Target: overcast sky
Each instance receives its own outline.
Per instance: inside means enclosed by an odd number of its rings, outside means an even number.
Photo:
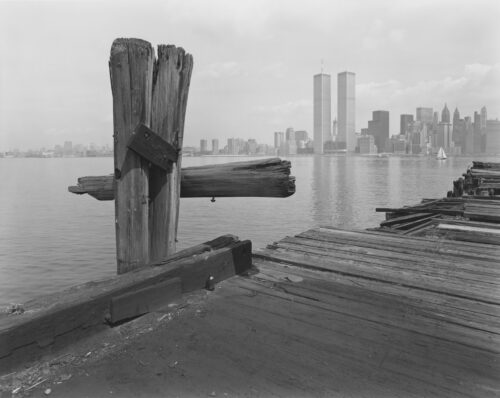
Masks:
[[[313,118],[312,99],[313,75],[319,72],[324,59],[324,72],[332,75],[332,115],[336,117],[336,74],[345,70],[356,72],[356,132],[366,126],[373,110],[390,110],[391,133],[398,133],[400,113],[413,113],[421,105],[441,111],[445,101],[452,112],[457,105],[462,115],[471,115],[485,104],[490,119],[500,117],[500,0],[395,0],[340,1],[336,0],[267,1],[250,0],[204,1],[186,0],[94,2],[86,1],[57,1],[7,2],[0,0],[0,151],[46,147],[50,148],[67,140],[77,143],[112,144],[112,103],[108,67],[109,51],[113,40],[118,37],[138,37],[156,44],[173,44],[183,47],[195,57],[185,125],[185,145],[198,145],[201,138],[219,138],[223,147],[228,137],[255,138],[260,142],[272,144],[274,131],[282,131],[289,127],[307,130],[312,137]]]

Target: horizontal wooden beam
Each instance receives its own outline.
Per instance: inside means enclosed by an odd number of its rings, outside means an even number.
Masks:
[[[181,172],[181,197],[185,198],[202,197],[287,197],[295,193],[295,177],[290,176],[291,162],[275,158],[269,159],[229,163],[203,166],[183,168]],[[106,176],[84,177],[78,178],[78,185],[68,187],[69,192],[77,194],[88,194],[99,200],[114,200],[114,175]]]
[[[116,320],[140,314],[151,309],[157,308],[162,300],[159,295],[168,285],[173,290],[164,295],[163,300],[165,304],[179,294],[205,288],[208,279],[211,275],[215,283],[248,270],[252,265],[250,241],[239,241],[236,237],[228,235],[177,253],[174,257],[150,264],[138,270],[109,278],[98,282],[91,282],[33,300],[24,304],[24,313],[17,315],[0,314],[0,372],[8,370],[10,366],[25,362],[27,358],[36,359],[50,350],[52,344],[60,345],[69,344],[76,338],[87,335],[105,326],[105,320],[111,320],[111,310]],[[137,311],[127,311],[119,306],[128,302],[137,306]],[[141,294],[151,297],[150,305],[141,298]]]

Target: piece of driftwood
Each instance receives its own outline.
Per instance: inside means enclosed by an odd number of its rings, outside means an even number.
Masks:
[[[16,363],[25,361],[27,357],[36,358],[47,352],[52,344],[71,344],[77,337],[87,335],[93,330],[101,328],[110,317],[112,310],[115,321],[149,311],[183,293],[205,288],[207,279],[212,276],[215,283],[247,270],[252,266],[250,241],[241,241],[235,236],[223,236],[214,240],[177,253],[173,256],[154,263],[142,264],[140,269],[96,282],[90,282],[56,293],[40,297],[24,304],[25,312],[20,315],[0,315],[0,372],[7,370]],[[160,297],[162,282],[174,289]],[[135,308],[123,308],[127,304]],[[146,303],[147,295],[151,301]]]
[[[295,178],[290,175],[290,162],[275,158],[270,159],[229,163],[216,165],[182,168],[181,173],[181,197],[185,198],[200,197],[287,197],[295,193]],[[114,193],[113,189],[114,175],[106,176],[82,177],[78,178],[78,185],[68,187],[69,192],[77,194],[88,194],[99,200],[114,200]]]

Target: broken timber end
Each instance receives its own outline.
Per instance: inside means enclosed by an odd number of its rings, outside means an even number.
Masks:
[[[181,170],[181,198],[204,197],[289,197],[296,192],[295,177],[290,176],[291,162],[277,158],[261,160],[238,162],[185,168]],[[114,200],[114,175],[106,176],[78,177],[78,185],[68,187],[69,192],[77,194],[87,193],[98,200]]]

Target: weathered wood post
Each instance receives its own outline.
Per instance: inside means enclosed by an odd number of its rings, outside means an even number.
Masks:
[[[154,51],[150,43],[137,39],[116,39],[112,45],[109,65],[113,97],[115,182],[114,186],[117,258],[118,273],[123,273],[142,266],[175,251],[180,187],[180,167],[177,156],[182,144],[184,120],[190,77],[193,63],[191,55],[185,53],[183,49],[172,46],[159,46],[159,60],[155,60]],[[153,127],[152,132],[146,126]]]
[[[182,147],[185,115],[193,61],[192,56],[185,53],[184,49],[173,46],[159,45],[158,50],[158,59],[155,65],[154,84],[152,96],[152,129],[162,138],[180,152]],[[157,261],[175,252],[178,222],[181,174],[181,158],[179,154],[177,161],[170,163],[171,169],[166,171],[156,167],[151,170],[149,195],[150,199],[149,228],[150,234],[150,261]]]

